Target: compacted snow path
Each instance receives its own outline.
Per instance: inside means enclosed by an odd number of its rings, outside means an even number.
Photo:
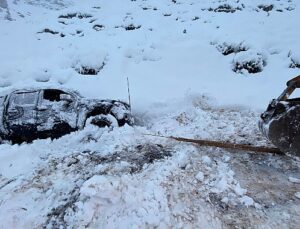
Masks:
[[[300,158],[289,155],[258,154],[203,147],[145,135],[154,134],[225,141],[269,147],[270,143],[260,134],[257,124],[260,114],[270,99],[278,96],[289,77],[299,74],[300,60],[298,20],[300,11],[297,0],[280,0],[276,1],[248,0],[239,1],[229,0],[216,1],[204,0],[164,0],[160,1],[144,0],[88,1],[0,0],[0,93],[3,94],[17,88],[52,86],[62,86],[77,90],[87,98],[106,98],[127,100],[127,76],[129,80],[135,126],[110,129],[87,125],[84,129],[54,140],[37,140],[29,144],[13,145],[6,143],[0,144],[0,228],[213,228],[297,228],[300,224]]]

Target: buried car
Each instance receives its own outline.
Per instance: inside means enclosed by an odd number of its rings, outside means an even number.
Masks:
[[[291,94],[295,91],[296,88],[300,88],[300,75],[287,82],[287,88],[283,92],[277,99],[273,99],[268,106],[267,110],[261,115],[261,119],[259,122],[259,127],[261,131],[274,145],[278,147],[281,151],[294,154],[300,157],[300,98],[290,98]]]
[[[2,140],[9,140],[14,143],[29,142],[35,139],[42,138],[57,138],[76,130],[83,129],[88,122],[95,125],[102,127],[114,125],[115,126],[122,126],[126,124],[132,125],[133,121],[130,111],[130,106],[123,102],[115,100],[108,100],[86,99],[75,91],[58,89],[47,89],[18,90],[14,91],[9,94],[0,97],[0,136]]]

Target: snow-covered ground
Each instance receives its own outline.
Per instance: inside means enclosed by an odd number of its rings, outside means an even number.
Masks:
[[[0,228],[7,228],[155,228],[196,228],[297,228],[300,224],[300,160],[295,156],[263,155],[209,148],[175,142],[162,138],[151,137],[143,134],[156,134],[219,140],[258,145],[269,144],[259,132],[257,126],[259,115],[271,98],[277,97],[284,88],[286,81],[299,73],[300,62],[299,29],[300,4],[295,0],[266,1],[262,0],[164,0],[66,1],[52,0],[0,0],[0,94],[5,93],[17,88],[52,86],[61,86],[77,90],[87,98],[109,98],[127,100],[127,76],[129,80],[132,106],[137,125],[103,130],[89,124],[85,129],[54,140],[37,140],[30,144],[15,145],[5,144],[0,145]],[[98,75],[83,75],[85,69],[93,69]]]

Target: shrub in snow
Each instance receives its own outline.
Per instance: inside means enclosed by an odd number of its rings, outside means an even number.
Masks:
[[[288,12],[289,11],[295,10],[295,7],[293,6],[289,6],[285,8]]]
[[[131,24],[124,26],[125,25],[119,26],[115,26],[115,28],[123,28],[127,31],[130,31],[135,30],[141,28],[141,25],[138,25]]]
[[[70,13],[63,15],[61,15],[57,18],[66,19],[71,19],[76,17],[76,18],[80,19],[87,18],[91,18],[92,16],[92,15],[84,13],[77,12],[75,13]]]
[[[300,68],[300,55],[298,54],[299,52],[299,50],[295,50],[297,51],[292,53],[293,52],[289,51],[288,56],[289,57],[291,62],[289,66],[291,68]]]
[[[232,6],[228,4],[224,4],[222,5],[217,6],[219,7],[213,8],[209,8],[208,11],[221,12],[229,13],[233,13],[237,11],[238,10],[242,10],[242,8],[238,7],[232,7]]]
[[[216,45],[217,50],[221,52],[224,55],[228,55],[234,53],[242,52],[243,51],[247,51],[249,48],[244,44],[242,42],[237,44],[233,43],[231,43],[223,42],[223,43]]]
[[[291,62],[289,66],[291,68],[300,68],[300,57],[292,56],[289,54],[290,60]]]
[[[262,5],[258,5],[258,8],[266,12],[272,11],[274,7],[274,5],[273,4],[267,5],[266,5],[260,4]]]
[[[292,58],[291,57],[291,61],[290,68],[300,68],[300,61],[296,59]]]
[[[266,59],[261,53],[257,53],[252,51],[245,51],[247,52],[237,53],[233,61],[233,66],[232,70],[237,73],[243,73],[241,74],[248,73],[256,73],[261,72],[266,65]]]
[[[75,59],[72,66],[79,74],[86,75],[96,75],[102,70],[106,63],[106,55],[102,54],[93,54],[92,52],[84,55],[81,55]]]
[[[97,24],[96,23],[93,27],[94,30],[99,31],[104,29],[106,27],[103,25]]]
[[[130,30],[135,30],[140,28],[141,26],[142,25],[138,25],[136,26],[132,24],[129,25],[124,27],[126,31],[127,29],[127,31]]]
[[[81,66],[80,67],[75,69],[79,74],[86,75],[97,75],[100,71],[101,70],[102,70],[105,64],[104,61],[101,66],[97,67]]]
[[[41,32],[37,32],[39,33],[49,33],[55,35],[55,34],[59,34],[59,32],[52,30],[48,28],[43,29]]]

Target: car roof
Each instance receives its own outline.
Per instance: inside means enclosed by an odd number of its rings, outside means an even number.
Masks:
[[[10,93],[27,93],[34,92],[42,90],[43,89],[17,89],[19,90],[15,90]]]
[[[10,94],[15,93],[27,93],[39,91],[44,90],[58,90],[68,93],[75,94],[79,97],[82,97],[80,93],[78,91],[65,88],[59,87],[44,87],[42,88],[29,88],[13,90]]]

